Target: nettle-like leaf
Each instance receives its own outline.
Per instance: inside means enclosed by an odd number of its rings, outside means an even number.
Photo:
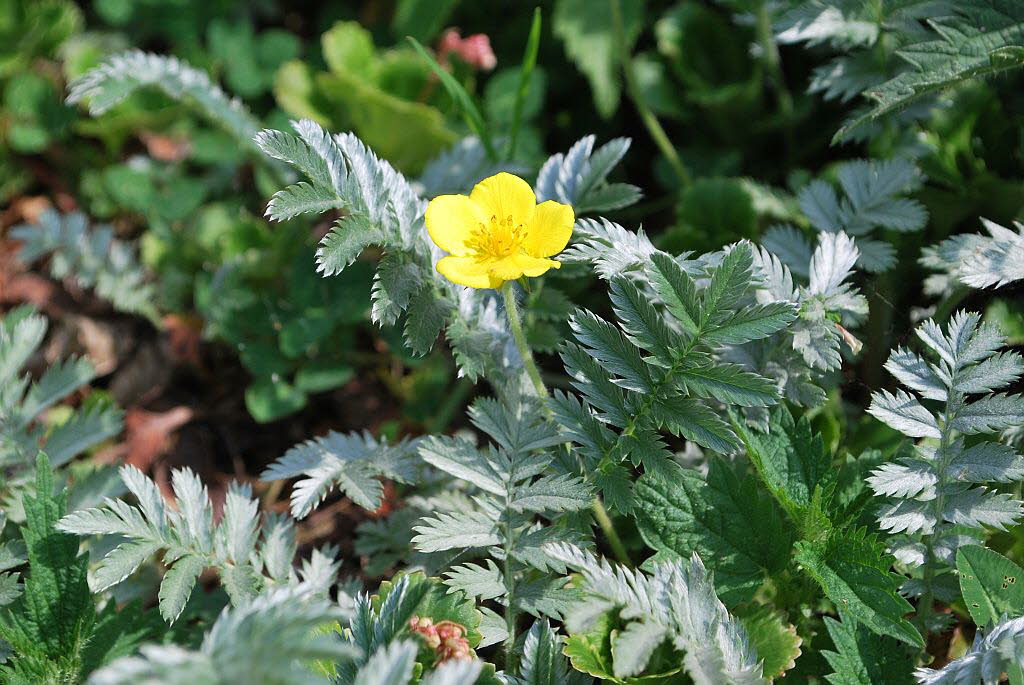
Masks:
[[[756,431],[734,419],[733,425],[741,439],[748,455],[768,489],[805,537],[817,533],[836,485],[837,473],[832,467],[831,455],[826,452],[821,436],[812,432],[809,420],[805,416],[796,421],[784,406],[772,411],[767,432]]]
[[[177,500],[177,508],[167,506],[157,485],[134,467],[123,466],[120,476],[138,504],[131,505],[119,499],[106,498],[104,508],[85,509],[65,516],[58,524],[58,530],[79,535],[116,535],[126,540],[108,552],[90,578],[90,585],[95,592],[120,584],[144,562],[162,549],[164,562],[168,567],[160,586],[159,605],[161,615],[170,623],[179,617],[202,571],[209,567],[215,569],[233,602],[238,605],[250,600],[267,588],[293,583],[300,579],[324,592],[332,585],[338,568],[331,551],[316,551],[297,573],[293,567],[296,544],[293,524],[284,518],[270,517],[261,528],[258,518],[258,502],[252,498],[249,486],[234,483],[228,488],[220,521],[214,524],[213,508],[206,487],[190,468],[173,471],[171,480]]]
[[[19,258],[27,264],[48,256],[50,273],[57,279],[71,279],[78,287],[94,289],[98,296],[109,301],[117,310],[143,315],[155,321],[158,317],[156,306],[156,292],[139,263],[134,249],[128,244],[113,238],[113,228],[107,225],[89,227],[86,217],[79,212],[63,215],[50,208],[41,213],[35,223],[15,226],[11,231],[11,237],[22,242]]]
[[[202,71],[192,67],[177,58],[132,50],[109,58],[71,84],[68,102],[73,104],[86,102],[91,115],[98,116],[110,110],[139,89],[149,87],[157,88],[171,98],[185,102],[197,108],[200,113],[233,135],[237,143],[254,150],[253,137],[260,127],[259,122],[238,98],[231,98]]]
[[[1024,8],[1013,0],[964,0],[948,6],[954,14],[946,17],[924,16],[932,30],[922,41],[897,49],[897,54],[909,63],[910,68],[875,88],[868,90],[866,96],[875,102],[869,111],[849,122],[836,133],[835,140],[840,140],[856,128],[887,114],[904,109],[916,101],[971,79],[989,77],[1024,66]]]
[[[422,518],[413,541],[418,551],[434,553],[449,550],[477,550],[491,559],[462,563],[445,574],[445,584],[472,597],[497,601],[512,618],[504,625],[514,625],[514,618],[523,612],[539,617],[558,618],[578,594],[550,572],[565,569],[542,550],[544,543],[559,541],[581,542],[584,537],[575,518],[568,515],[589,508],[593,492],[580,476],[557,467],[555,447],[565,441],[536,400],[521,397],[500,402],[490,399],[476,400],[469,413],[474,425],[492,438],[495,444],[481,449],[465,438],[431,437],[422,442],[419,455],[430,465],[475,487],[474,499],[461,509],[438,513]],[[515,640],[500,626],[490,640]]]
[[[850,618],[840,622],[826,616],[824,621],[835,651],[824,650],[822,654],[834,671],[825,678],[833,685],[873,685],[882,682],[898,685],[911,685],[915,682],[911,674],[915,657],[907,646],[890,637],[876,634],[866,626]]]
[[[663,430],[714,450],[727,452],[738,443],[732,429],[715,409],[721,405],[760,408],[774,404],[778,398],[777,386],[770,379],[714,356],[720,344],[737,345],[762,339],[786,327],[795,318],[794,306],[783,302],[762,304],[745,300],[753,281],[753,252],[750,244],[740,243],[728,250],[714,267],[681,262],[662,252],[652,252],[644,267],[640,284],[622,274],[611,277],[611,298],[618,326],[582,309],[569,318],[575,341],[563,346],[562,359],[580,398],[557,392],[552,407],[586,459],[588,472],[607,500],[619,510],[629,511],[631,497],[622,462],[628,461],[649,471],[664,470],[672,455],[659,433]]]
[[[956,564],[963,600],[976,624],[983,627],[995,624],[1003,616],[1024,616],[1024,569],[997,552],[979,545],[968,545],[957,549]]]
[[[262,683],[268,685],[282,685],[324,683],[328,680],[312,670],[318,662],[348,662],[359,653],[325,629],[345,618],[350,613],[342,607],[318,596],[316,590],[301,583],[267,592],[239,606],[225,607],[197,649],[188,649],[175,645],[151,644],[142,646],[138,655],[121,658],[93,674],[87,685],[134,685],[138,683],[161,683],[167,685],[226,685],[238,683]]]
[[[306,517],[335,487],[364,509],[374,511],[381,506],[384,488],[379,478],[388,478],[404,483],[413,482],[419,461],[416,457],[418,441],[404,440],[390,446],[386,440],[379,441],[367,432],[342,434],[333,431],[322,437],[306,441],[293,447],[264,471],[261,478],[266,481],[300,477],[291,490],[291,514],[297,518]]]
[[[751,600],[767,577],[782,570],[788,562],[789,549],[795,538],[793,531],[771,499],[760,490],[753,478],[739,475],[721,460],[715,459],[710,462],[706,479],[695,471],[676,466],[667,469],[665,474],[646,474],[637,482],[635,514],[638,527],[646,543],[659,553],[657,558],[682,559],[698,554],[715,574],[718,590],[724,602],[732,606]]]
[[[981,682],[987,685],[994,685],[999,682],[1003,673],[1012,670],[1018,679],[1022,673],[1021,665],[1024,661],[1024,616],[1012,619],[1003,619],[989,630],[978,632],[970,649],[962,656],[940,669],[919,668],[915,672],[919,685],[955,685]]]
[[[22,595],[0,613],[0,636],[10,647],[12,654],[0,669],[0,676],[6,682],[77,682],[103,664],[134,650],[141,641],[155,636],[157,627],[136,604],[119,610],[113,602],[101,611],[97,611],[87,583],[88,555],[79,554],[78,538],[54,528],[66,510],[68,495],[66,489],[55,494],[53,471],[45,455],[40,452],[36,462],[35,494],[24,496],[25,523],[21,528],[29,564]],[[14,557],[14,549],[3,545],[3,568],[11,568],[21,560]]]
[[[904,616],[912,610],[912,606],[898,592],[901,577],[891,571],[892,559],[878,540],[863,529],[852,529],[821,542],[803,541],[796,543],[794,558],[801,566],[821,587],[826,595],[844,615],[863,624],[876,633],[889,636],[913,646],[921,648],[924,644],[922,637],[914,627]]]
[[[990,235],[970,234],[961,234],[953,236],[934,246],[925,248],[919,261],[922,265],[942,273],[929,277],[925,282],[926,292],[933,295],[947,294],[956,282],[974,288],[1001,287],[1015,281],[1024,279],[1024,225],[1015,222],[1016,232],[983,218],[982,223]]]
[[[92,365],[85,359],[71,358],[50,367],[33,383],[23,368],[41,345],[47,331],[47,321],[28,306],[12,309],[0,321],[0,464],[7,470],[6,477],[9,487],[19,487],[24,484],[39,448],[44,445],[53,467],[61,466],[121,431],[123,414],[108,401],[89,398],[63,422],[47,430],[38,420],[44,412],[89,383],[96,376]]]
[[[918,231],[927,224],[928,212],[921,203],[907,196],[920,187],[922,180],[920,172],[911,160],[903,158],[881,161],[859,160],[844,162],[836,166],[835,175],[842,193],[841,197],[832,184],[822,179],[811,181],[798,192],[797,201],[814,230],[830,233],[842,232],[857,238],[858,266],[872,272],[886,271],[895,264],[895,252],[891,244],[868,237],[877,229],[911,232]],[[777,230],[765,239],[770,250],[773,242],[793,242],[792,227]],[[780,258],[794,250],[780,250]]]
[[[566,154],[559,153],[550,157],[539,172],[536,186],[537,202],[552,200],[573,206],[576,215],[616,210],[635,204],[642,196],[640,189],[635,186],[624,183],[608,183],[607,176],[625,155],[630,146],[630,138],[616,138],[594,150],[596,136],[588,135],[576,142]]]
[[[715,587],[699,556],[695,554],[687,561],[680,559],[653,564],[649,575],[610,563],[574,546],[562,543],[547,545],[546,551],[581,574],[586,599],[572,608],[566,619],[570,634],[584,632],[591,628],[601,615],[614,611],[628,623],[612,642],[614,677],[622,679],[642,674],[655,650],[664,643],[681,652],[683,667],[697,685],[717,685],[766,683],[761,663],[750,642],[744,625],[731,615],[716,595]]]
[[[981,323],[978,315],[961,312],[954,315],[945,330],[929,319],[916,330],[934,362],[902,348],[892,354],[885,367],[910,391],[875,392],[868,412],[903,434],[923,440],[873,472],[867,480],[875,494],[889,499],[879,518],[882,529],[901,536],[893,540],[895,556],[912,568],[924,565],[942,573],[953,565],[957,548],[983,535],[984,527],[1006,528],[1020,519],[1024,506],[1009,494],[988,488],[986,484],[1019,481],[1024,475],[1024,459],[1007,445],[974,436],[997,432],[1024,421],[1024,399],[1017,395],[993,392],[1011,384],[1024,373],[1024,359],[1015,352],[998,352],[1005,340],[993,325]],[[929,409],[924,402],[939,402],[937,410]],[[935,587],[924,587],[924,592],[935,593]]]

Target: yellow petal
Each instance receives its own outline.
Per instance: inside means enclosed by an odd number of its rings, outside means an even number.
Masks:
[[[472,191],[470,197],[490,219],[492,215],[500,221],[512,217],[514,225],[530,223],[536,203],[536,197],[528,183],[515,175],[503,172],[486,179],[477,184]]]
[[[473,288],[499,288],[503,281],[492,276],[486,264],[482,264],[472,257],[447,256],[439,260],[436,267],[438,272],[451,282]]]
[[[538,258],[525,254],[519,254],[492,262],[487,265],[489,270],[493,275],[502,280],[513,280],[523,276],[538,277],[552,268],[560,268],[560,263],[554,260]]]
[[[562,251],[568,243],[571,236],[574,222],[574,212],[570,206],[551,201],[546,201],[535,208],[532,221],[527,227],[527,232],[523,247],[527,253],[535,257],[547,257],[555,255]]]
[[[469,253],[466,243],[471,237],[472,232],[478,230],[481,224],[490,218],[484,216],[478,205],[465,195],[440,195],[429,202],[425,215],[425,223],[431,238],[438,247],[454,255],[465,255]]]

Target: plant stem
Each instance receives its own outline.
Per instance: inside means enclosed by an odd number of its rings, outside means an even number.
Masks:
[[[526,339],[514,292],[514,282],[506,281],[501,288],[508,320],[510,331],[526,371],[532,382],[537,395],[541,398],[548,398],[549,395]],[[591,506],[594,516],[617,560],[624,565],[631,566],[629,556],[615,529],[614,524],[607,512],[599,496],[595,496]]]
[[[627,551],[619,536],[609,515],[601,500],[600,496],[595,496],[592,502],[592,509],[594,517],[601,529],[613,554],[618,562],[628,567],[633,567]]]
[[[533,356],[526,339],[514,293],[514,282],[506,281],[501,288],[510,330],[527,374],[532,382],[538,398],[547,398],[549,394],[534,360]]]
[[[629,49],[626,43],[625,31],[620,0],[610,0],[613,28],[613,39],[619,54],[619,59],[627,92],[652,139],[668,162],[679,182],[681,191],[691,183],[692,177],[679,156],[677,151],[657,118],[644,101],[641,96]]]
[[[757,23],[756,32],[761,51],[762,62],[775,94],[779,112],[785,120],[785,132],[787,151],[792,156],[793,140],[793,114],[794,108],[792,96],[786,85],[781,66],[781,61],[777,45],[774,39],[769,4],[767,0],[762,0],[759,5],[756,19]]]

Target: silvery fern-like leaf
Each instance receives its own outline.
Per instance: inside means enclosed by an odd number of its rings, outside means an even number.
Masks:
[[[731,616],[716,595],[712,581],[699,557],[695,554],[688,563],[680,560],[661,562],[653,565],[649,576],[633,570],[611,564],[571,545],[551,544],[545,550],[552,556],[581,573],[588,601],[574,608],[566,620],[571,631],[584,630],[601,613],[616,608],[624,620],[652,624],[649,629],[637,629],[635,638],[653,642],[661,632],[679,649],[685,652],[684,668],[697,685],[716,685],[766,683],[758,658],[741,623]],[[629,671],[639,672],[646,664],[628,660]]]
[[[921,685],[960,685],[980,682],[986,685],[996,685],[1001,679],[1002,674],[1011,668],[1020,669],[1024,661],[1024,617],[1004,619],[989,630],[978,632],[970,649],[961,657],[949,663],[941,669],[920,668],[914,673]]]
[[[454,660],[445,662],[425,676],[421,682],[425,685],[470,685],[476,682],[482,670],[482,663],[478,660]]]
[[[813,247],[801,231],[791,225],[776,225],[768,228],[762,237],[761,242],[762,246],[789,268],[793,274],[806,280],[810,276],[808,265],[812,258]]]
[[[331,431],[325,436],[303,442],[288,450],[280,459],[269,466],[260,477],[265,481],[300,477],[293,487],[291,499],[291,513],[297,518],[304,518],[322,501],[332,489],[336,488],[363,508],[372,511],[380,507],[384,489],[379,478],[388,478],[401,482],[410,482],[415,475],[418,462],[416,455],[418,441],[404,440],[390,446],[386,440],[378,440],[366,432],[343,434]]]
[[[503,540],[497,522],[489,514],[482,512],[460,512],[456,513],[439,513],[434,516],[422,519],[420,525],[415,527],[417,534],[412,541],[421,552],[434,552],[455,549],[488,548],[502,544]]]
[[[420,196],[431,198],[445,194],[465,194],[479,181],[503,171],[523,176],[526,170],[507,163],[493,162],[487,156],[486,150],[477,137],[466,137],[454,144],[428,163],[414,186]]]
[[[243,146],[251,149],[253,136],[259,128],[259,123],[238,98],[231,98],[202,71],[194,68],[174,57],[163,56],[132,50],[109,58],[71,84],[68,102],[73,104],[87,102],[91,115],[98,116],[107,112],[137,90],[146,87],[157,88],[173,99],[193,105],[208,119],[227,130]]]
[[[406,685],[410,682],[415,664],[418,646],[408,639],[391,643],[377,650],[359,671],[352,685]]]
[[[38,420],[47,409],[84,386],[95,377],[95,370],[85,359],[69,359],[48,368],[33,384],[23,368],[42,343],[47,330],[47,320],[29,307],[18,307],[8,312],[0,321],[0,465],[6,470],[5,479],[10,487],[16,487],[25,482],[40,446],[47,451],[51,466],[59,467],[122,430],[123,413],[107,401],[92,397],[47,432]]]
[[[591,263],[598,275],[606,280],[621,274],[642,277],[644,266],[657,249],[641,229],[634,233],[608,220],[579,219],[574,228],[575,241],[561,256],[562,260],[568,263]]]
[[[294,530],[271,518],[261,536],[258,530],[258,509],[248,486],[234,484],[228,489],[222,518],[215,524],[213,520],[213,507],[205,487],[195,473],[188,469],[174,470],[171,481],[177,500],[177,508],[168,507],[154,482],[132,466],[121,468],[121,478],[138,503],[132,506],[119,499],[106,498],[104,508],[85,509],[66,515],[58,524],[59,530],[80,535],[115,535],[126,539],[107,553],[89,580],[94,591],[99,591],[120,583],[157,551],[162,550],[169,566],[160,587],[160,612],[171,623],[180,615],[199,575],[206,567],[217,570],[233,602],[240,606],[267,588],[304,578],[307,586],[326,591],[336,575],[337,563],[326,557],[316,566],[308,566],[298,573],[290,570],[292,559],[284,561],[282,554],[295,549]]]
[[[945,280],[952,280],[974,288],[1000,287],[1024,278],[1024,224],[1014,223],[1017,233],[982,217],[981,222],[990,235],[964,234],[953,236],[932,247],[925,248],[919,261],[922,265],[942,273],[946,279],[940,282],[930,281],[928,290],[932,295],[948,290]]]
[[[912,396],[899,389],[894,394],[884,390],[874,394],[868,412],[894,429],[910,437],[921,437],[940,438],[941,434],[936,418]]]
[[[455,590],[460,590],[470,597],[477,597],[483,600],[492,599],[502,596],[506,590],[501,570],[492,560],[486,559],[484,565],[469,563],[454,567],[445,574],[445,581],[447,585]]]
[[[630,146],[630,140],[626,138],[614,139],[594,150],[596,137],[591,135],[583,138],[573,145],[567,153],[553,155],[543,164],[538,176],[536,191],[538,202],[552,200],[573,206],[577,214],[618,209],[634,204],[641,196],[640,189],[628,184],[608,184],[607,176],[623,157]]]
[[[898,158],[884,161],[857,160],[845,162],[837,166],[836,175],[843,193],[842,198],[830,184],[822,180],[814,180],[802,188],[798,194],[798,203],[815,230],[830,233],[844,232],[862,239],[863,243],[857,264],[868,271],[877,272],[886,270],[894,264],[891,248],[884,243],[870,240],[869,235],[876,227],[904,232],[919,231],[927,222],[927,212],[923,205],[905,195],[916,190],[921,184],[920,174],[913,162],[907,159]]]
[[[63,215],[52,209],[45,209],[34,223],[15,226],[11,231],[11,237],[24,243],[18,257],[28,264],[46,256],[50,258],[49,267],[51,274],[58,279],[71,279],[79,287],[93,289],[99,297],[108,301],[118,310],[144,316],[153,321],[159,318],[156,306],[157,294],[138,261],[134,248],[113,237],[113,229],[108,225],[89,226],[85,215],[77,212]]]
[[[1024,516],[1024,505],[1009,494],[987,489],[983,484],[1015,482],[1024,477],[1024,458],[1009,446],[985,439],[973,439],[968,447],[964,436],[996,433],[1024,422],[1024,397],[997,391],[1017,381],[1024,369],[1024,361],[1017,352],[1000,350],[1005,340],[996,328],[980,321],[979,315],[958,311],[944,328],[929,319],[919,326],[916,333],[931,355],[929,359],[903,348],[894,350],[885,366],[908,390],[874,392],[868,412],[903,434],[924,441],[900,452],[896,459],[875,469],[866,481],[875,494],[889,499],[878,514],[881,528],[902,537],[894,539],[893,550],[907,566],[930,569],[921,579],[911,578],[906,591],[916,588],[936,597],[935,579],[949,568],[958,546],[989,528],[1006,529]],[[924,406],[916,395],[941,405],[934,411]]]
[[[534,622],[527,634],[524,645],[519,678],[509,677],[505,679],[512,685],[584,685],[591,681],[586,675],[572,669],[562,652],[563,638],[555,632],[546,619]]]
[[[172,645],[145,644],[136,656],[123,657],[93,673],[87,682],[91,685],[232,685],[238,683],[259,683],[263,685],[310,685],[329,682],[313,670],[316,661],[347,662],[357,653],[323,628],[345,618],[346,614],[338,605],[317,597],[306,587],[299,585],[264,594],[241,606],[225,608],[195,651]]]

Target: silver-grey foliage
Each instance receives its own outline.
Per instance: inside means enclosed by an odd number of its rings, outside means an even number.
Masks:
[[[1024,224],[1015,221],[1016,232],[983,218],[982,223],[990,235],[972,234],[961,234],[953,236],[934,246],[925,248],[920,259],[921,264],[940,273],[925,280],[925,292],[934,295],[947,294],[956,283],[975,288],[1001,287],[1015,281],[1024,279]]]
[[[418,441],[404,440],[390,446],[385,439],[379,441],[367,432],[343,434],[331,431],[327,435],[306,441],[293,447],[265,470],[261,477],[265,481],[300,477],[293,487],[291,497],[291,513],[297,518],[306,517],[333,488],[337,488],[361,507],[373,511],[380,507],[383,494],[382,477],[405,483],[413,482],[420,462],[416,456]]]
[[[918,668],[915,674],[920,685],[974,685],[980,682],[984,685],[996,685],[1001,682],[1002,675],[1014,667],[1018,669],[1024,668],[1024,616],[1012,619],[1005,619],[986,631],[979,630],[970,649],[961,657],[952,661],[940,669]]]
[[[198,649],[193,650],[174,645],[145,644],[136,656],[124,657],[93,673],[87,685],[308,685],[329,683],[328,677],[313,670],[317,661],[344,662],[353,658],[357,652],[324,629],[345,618],[347,612],[339,605],[319,596],[315,589],[302,584],[298,584],[268,592],[238,606],[225,608],[204,638]]]
[[[619,209],[633,204],[641,198],[641,191],[635,186],[623,183],[608,183],[607,176],[629,149],[630,142],[629,138],[616,138],[594,150],[595,135],[588,135],[576,142],[568,152],[556,154],[550,157],[541,169],[537,181],[536,193],[539,202],[551,200],[572,206],[577,215],[587,213]]]
[[[173,471],[171,481],[177,501],[177,507],[168,506],[155,482],[133,467],[124,465],[121,470],[122,479],[138,504],[131,505],[120,499],[106,498],[105,507],[81,510],[65,516],[58,524],[59,530],[80,535],[113,535],[126,539],[108,552],[89,578],[94,593],[119,584],[138,569],[141,564],[161,550],[167,569],[160,586],[159,607],[161,615],[169,622],[175,621],[181,613],[202,571],[208,568],[216,569],[224,587],[235,604],[241,605],[268,589],[301,581],[324,592],[334,584],[338,568],[333,551],[315,551],[297,572],[293,565],[296,549],[294,524],[286,518],[271,516],[260,526],[257,500],[252,499],[249,486],[233,483],[227,491],[220,520],[214,524],[214,510],[206,488],[197,475],[188,468]]]
[[[71,414],[64,422],[50,428],[38,420],[45,411],[90,382],[95,376],[95,370],[86,359],[71,358],[52,365],[34,382],[24,368],[39,349],[47,332],[47,320],[26,306],[9,311],[0,321],[0,466],[5,470],[8,486],[21,484],[32,469],[37,452],[42,447],[47,452],[51,465],[58,467],[121,431],[123,413],[108,402],[88,402]]]
[[[799,205],[812,227],[818,231],[830,233],[843,232],[856,238],[859,251],[858,266],[870,272],[884,272],[895,264],[895,251],[889,243],[870,237],[877,228],[905,232],[919,231],[927,223],[928,215],[924,205],[906,196],[919,188],[922,181],[920,173],[912,161],[902,158],[883,161],[854,160],[837,165],[835,173],[842,193],[841,197],[832,184],[822,179],[813,180],[800,190],[797,197]],[[810,246],[799,231],[784,225],[770,228],[763,240],[764,246],[783,260],[795,273],[799,273],[807,263],[798,257],[810,253]]]
[[[874,392],[869,413],[903,434],[922,441],[874,471],[867,480],[874,492],[888,501],[878,517],[882,528],[897,536],[892,543],[895,557],[912,568],[922,567],[923,579],[911,581],[905,589],[912,593],[924,592],[940,596],[959,545],[976,543],[988,526],[1002,530],[1018,521],[1024,512],[1021,502],[1011,495],[985,486],[991,483],[1012,483],[1024,479],[1024,459],[1007,445],[982,437],[1024,423],[1024,397],[999,391],[1015,382],[1024,372],[1024,361],[1019,353],[1000,350],[1006,341],[995,326],[980,322],[979,314],[958,312],[944,329],[929,319],[916,330],[929,355],[928,359],[902,347],[894,350],[885,366],[906,390]],[[934,409],[924,403],[935,402]]]
[[[516,617],[523,613],[557,618],[576,594],[550,571],[563,571],[562,565],[541,551],[544,544],[555,541],[579,541],[584,537],[567,514],[589,508],[593,493],[581,478],[558,467],[564,451],[552,449],[566,440],[534,400],[524,397],[504,404],[492,399],[478,399],[470,409],[470,417],[476,427],[491,437],[495,444],[481,449],[465,438],[429,437],[419,449],[423,460],[438,469],[475,486],[473,505],[462,510],[437,513],[420,520],[413,543],[420,552],[442,552],[448,550],[476,551],[488,557],[483,562],[467,561],[445,573],[445,583],[454,589],[484,600],[496,600],[504,606],[504,622],[489,620],[483,627],[486,642],[513,640]]]
[[[570,633],[585,632],[600,615],[615,610],[628,624],[618,633],[611,646],[616,676],[623,679],[642,674],[653,651],[666,642],[685,653],[683,667],[697,685],[759,685],[769,682],[763,677],[761,663],[743,625],[731,616],[718,598],[710,575],[696,554],[687,562],[680,560],[664,561],[653,565],[649,575],[610,563],[574,546],[566,544],[550,544],[545,551],[582,575],[586,600],[572,607],[566,618]]]
[[[36,223],[15,226],[11,231],[11,237],[23,242],[18,258],[27,263],[48,257],[50,274],[57,279],[71,279],[78,287],[94,289],[98,296],[108,301],[119,311],[143,315],[154,321],[158,318],[155,290],[137,259],[136,251],[129,244],[113,238],[113,227],[104,224],[89,227],[87,218],[79,212],[62,215],[50,208],[41,213]]]
[[[67,100],[72,104],[86,102],[92,116],[98,116],[108,111],[139,89],[147,87],[157,88],[172,98],[194,104],[204,116],[225,129],[242,145],[252,148],[253,135],[260,129],[260,124],[239,99],[229,97],[205,72],[190,66],[176,57],[158,55],[137,50],[132,50],[111,57],[73,82]]]

